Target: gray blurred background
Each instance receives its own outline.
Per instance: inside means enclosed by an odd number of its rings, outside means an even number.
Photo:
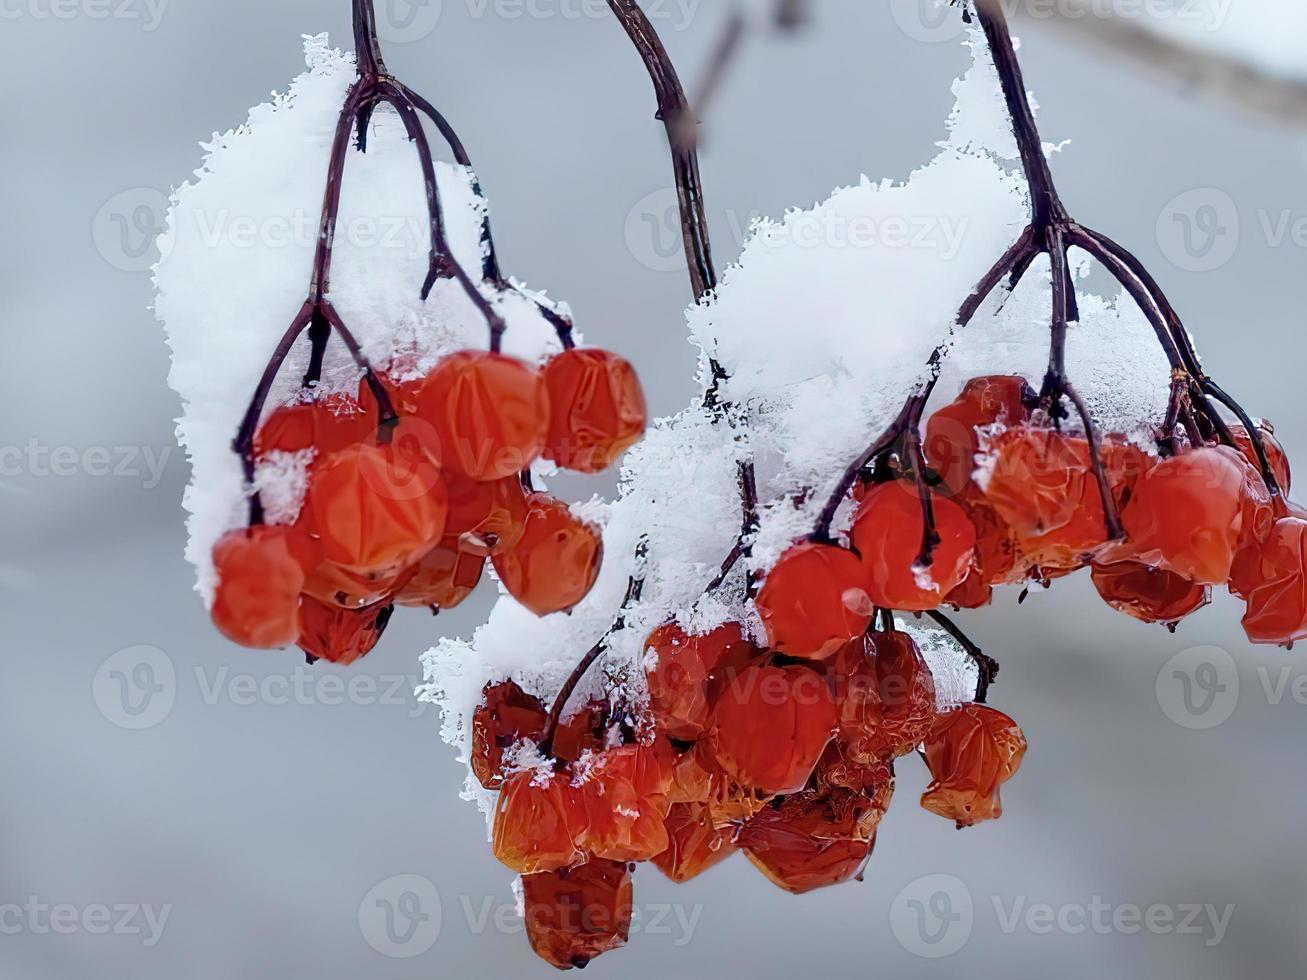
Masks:
[[[514,916],[509,875],[490,857],[479,812],[457,798],[464,773],[439,737],[439,719],[413,702],[418,656],[439,629],[465,634],[484,613],[486,598],[445,619],[399,616],[381,649],[348,675],[231,648],[209,627],[182,556],[185,461],[171,438],[179,404],[165,382],[169,361],[144,272],[162,197],[201,162],[197,142],[243,121],[247,109],[302,70],[300,34],[327,30],[347,41],[346,1],[12,0],[0,6],[0,77],[6,97],[0,153],[0,301],[6,338],[5,407],[0,420],[0,604],[5,644],[0,712],[0,977],[28,978],[543,977]],[[1303,844],[1307,655],[1251,649],[1241,638],[1237,606],[1223,599],[1171,635],[1110,613],[1079,578],[1017,606],[1013,594],[965,621],[1004,668],[993,701],[1021,721],[1033,745],[1000,822],[961,834],[916,806],[924,775],[909,759],[866,881],[797,899],[773,889],[740,858],[679,889],[646,868],[637,879],[637,936],[591,968],[599,976],[900,977],[1301,976],[1307,961],[1307,849]],[[686,403],[694,360],[680,318],[688,295],[668,211],[669,166],[644,69],[599,0],[445,0],[439,20],[394,0],[390,67],[441,106],[463,133],[491,198],[503,260],[510,272],[572,302],[583,330],[636,362],[659,415]],[[1275,422],[1292,455],[1307,460],[1307,413],[1300,393],[1307,252],[1303,130],[1150,73],[1076,39],[1076,29],[1024,18],[1018,28],[1047,139],[1075,141],[1054,163],[1071,208],[1138,251],[1171,291],[1224,385]],[[954,35],[911,29],[911,4],[817,0],[814,21],[794,36],[755,32],[706,116],[705,177],[719,263],[733,259],[750,216],[811,204],[862,174],[900,178],[932,156],[966,55]],[[688,80],[696,80],[731,5],[647,3]]]

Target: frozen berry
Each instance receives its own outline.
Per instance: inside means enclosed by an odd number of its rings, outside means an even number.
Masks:
[[[1086,499],[1086,484],[1094,482],[1088,440],[1047,429],[1024,426],[1003,432],[990,444],[985,462],[986,475],[982,482],[985,498],[1001,518],[1022,539],[1035,538],[1055,532],[1073,520]]]
[[[493,845],[496,858],[513,871],[523,875],[558,870],[581,862],[586,858],[575,842],[585,827],[585,815],[579,798],[564,775],[525,770],[511,773],[504,779],[496,807],[493,831]]]
[[[1014,775],[1019,768],[1027,747],[1025,736],[1011,718],[989,706],[972,703],[939,715],[925,745],[924,755],[933,780],[921,800],[923,808],[954,821],[961,828],[1001,816],[1000,786]]]
[[[396,604],[408,607],[447,609],[455,608],[468,598],[479,584],[485,565],[485,558],[463,552],[447,540],[422,557],[411,570],[407,580],[395,595]]]
[[[947,498],[935,497],[933,507],[935,527],[939,540],[931,553],[931,565],[918,568],[924,542],[924,514],[915,488],[903,482],[881,484],[870,491],[858,508],[851,533],[853,545],[861,557],[871,602],[883,608],[914,612],[938,609],[947,595],[965,580],[974,563],[975,530],[961,507]]]
[[[707,807],[698,803],[680,803],[672,806],[664,820],[669,842],[668,847],[653,859],[654,865],[674,882],[683,883],[696,877],[730,857],[734,852],[734,828],[719,828],[715,826]]]
[[[1092,567],[1092,581],[1103,600],[1114,609],[1147,623],[1175,624],[1210,603],[1210,588],[1191,582],[1175,573],[1136,562],[1119,562]]]
[[[1243,619],[1243,627],[1253,643],[1289,645],[1307,637],[1307,520],[1292,517],[1277,521],[1267,541],[1257,550],[1256,569],[1256,584],[1247,590],[1247,611]]]
[[[492,559],[495,569],[508,592],[521,604],[539,616],[570,610],[585,598],[596,581],[602,560],[602,537],[597,529],[577,518],[564,503],[544,493],[534,493],[528,499],[528,511],[521,539],[513,549]]]
[[[430,374],[417,397],[419,413],[439,434],[444,465],[462,475],[481,481],[504,479],[525,470],[541,454],[549,421],[549,401],[543,377],[532,367],[515,359],[486,351],[464,351],[447,356]]]
[[[583,968],[596,957],[626,944],[631,926],[633,889],[631,871],[627,863],[593,859],[574,867],[522,876],[523,913],[530,945],[537,955],[557,969]]]
[[[991,376],[972,379],[954,402],[937,410],[927,422],[924,446],[928,462],[951,491],[959,494],[971,484],[979,446],[979,428],[988,430],[997,425],[1018,425],[1030,417],[1027,405],[1034,401],[1035,395],[1023,378],[1012,376]]]
[[[802,789],[832,736],[837,722],[834,701],[824,678],[814,671],[798,665],[785,667],[752,667],[740,673],[722,694],[715,707],[709,738],[715,758],[727,775],[740,784],[769,793],[787,793]]]
[[[525,739],[538,740],[543,734],[547,719],[547,711],[539,699],[527,694],[515,683],[506,681],[499,684],[487,686],[482,696],[482,700],[473,715],[471,735],[471,766],[473,773],[484,788],[494,790],[499,788],[503,781],[504,754]]]
[[[871,764],[878,760],[891,760],[911,751],[930,734],[936,705],[933,677],[911,636],[898,630],[893,632],[876,632],[850,644],[835,664],[840,673],[835,684],[841,735],[850,758],[859,763]]]
[[[769,644],[776,651],[797,657],[823,660],[866,629],[873,611],[867,592],[866,576],[863,566],[852,552],[835,546],[808,542],[796,546],[785,552],[768,576],[756,600],[756,606],[767,633]]]
[[[300,596],[305,578],[303,570],[292,551],[286,527],[257,526],[227,533],[215,545],[212,558],[217,581],[211,613],[214,623],[227,638],[240,645],[256,649],[275,649],[293,644],[300,634]]]
[[[645,399],[635,371],[627,361],[610,352],[594,349],[573,349],[557,355],[546,364],[543,373],[550,404],[550,421],[544,454],[563,468],[585,473],[598,473],[611,465],[643,435],[647,420]]]
[[[660,732],[674,738],[692,740],[702,734],[708,725],[713,684],[729,664],[747,662],[755,648],[743,635],[739,625],[733,623],[722,626],[703,636],[691,636],[675,624],[668,624],[654,631],[646,641],[646,673],[650,697],[650,706]]]
[[[393,605],[379,605],[366,609],[350,610],[306,596],[302,600],[300,613],[301,627],[298,644],[303,651],[313,657],[342,665],[349,665],[364,657],[374,649],[384,633],[393,612]]]
[[[520,541],[528,514],[527,495],[519,477],[515,475],[498,481],[480,482],[450,474],[446,479],[449,508],[445,535],[455,539],[459,549],[469,554],[489,557],[509,551]]]

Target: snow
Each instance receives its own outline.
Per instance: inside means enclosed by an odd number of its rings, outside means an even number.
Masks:
[[[650,630],[672,619],[696,634],[735,620],[760,639],[762,630],[744,589],[746,567],[765,573],[786,548],[809,533],[840,473],[897,415],[908,395],[928,379],[926,364],[932,349],[949,339],[958,308],[983,274],[1017,237],[1029,218],[1023,178],[1004,164],[1017,155],[992,63],[973,34],[974,67],[955,86],[957,105],[935,158],[901,182],[861,179],[811,208],[757,221],[738,261],[724,273],[718,291],[687,311],[689,331],[702,352],[701,378],[711,356],[732,375],[720,393],[732,406],[734,426],[695,405],[656,424],[625,461],[619,496],[605,515],[605,565],[594,592],[570,614],[536,619],[505,596],[470,640],[444,639],[423,657],[425,682],[418,696],[442,708],[444,738],[466,758],[468,723],[486,684],[509,677],[549,703],[574,666],[614,623],[631,574],[645,575],[644,596],[609,642],[607,653],[574,696],[573,705],[605,687],[638,703],[643,696],[642,645]],[[1139,438],[1164,413],[1169,372],[1143,315],[1120,297],[1081,295],[1082,322],[1072,325],[1068,345],[1071,374],[1102,425]],[[1039,386],[1048,358],[1049,276],[1047,262],[1036,264],[1006,303],[995,297],[951,344],[936,399],[951,399],[970,376],[999,372],[1022,373]],[[940,707],[951,707],[974,698],[977,668],[951,638],[919,621],[907,621],[934,674]],[[762,521],[751,552],[714,596],[701,594],[738,538],[741,519],[736,463],[750,457],[757,463]],[[494,799],[471,780],[466,793],[490,815]],[[852,509],[847,503],[837,516],[836,530],[847,529]],[[636,569],[636,545],[648,540],[648,558]],[[1088,270],[1082,256],[1073,265],[1082,278]]]
[[[177,434],[192,463],[192,481],[185,497],[190,535],[186,555],[197,569],[200,592],[210,599],[213,582],[210,552],[216,538],[245,519],[241,463],[229,447],[268,358],[306,298],[319,225],[329,151],[340,107],[355,76],[354,57],[331,47],[325,34],[305,38],[306,71],[269,102],[252,108],[244,124],[203,144],[204,160],[192,179],[174,191],[155,275],[157,313],[174,355],[169,381],[184,401]],[[464,347],[486,347],[486,325],[466,295],[450,280],[439,282],[426,304],[418,297],[428,266],[428,214],[418,157],[396,114],[388,106],[374,114],[367,153],[349,152],[338,222],[330,297],[373,364],[403,378],[427,371],[441,355]],[[452,251],[472,273],[481,268],[484,203],[469,170],[440,163],[437,172]],[[534,294],[517,288],[495,302],[509,323],[505,352],[536,362],[559,348],[555,333],[533,305]],[[273,521],[293,520],[305,482],[305,467],[282,460],[258,475],[258,485],[274,500]],[[321,392],[354,391],[361,375],[338,341],[332,341]],[[301,340],[282,372],[269,408],[295,400],[307,362],[307,340]]]

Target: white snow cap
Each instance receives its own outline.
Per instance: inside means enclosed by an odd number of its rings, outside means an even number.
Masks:
[[[192,481],[185,498],[190,536],[186,556],[197,568],[200,591],[211,599],[213,576],[210,554],[217,537],[245,521],[242,468],[230,446],[268,359],[307,297],[333,136],[347,90],[357,76],[354,57],[329,46],[326,34],[304,38],[306,70],[270,102],[254,107],[243,125],[202,144],[206,157],[192,179],[174,192],[155,273],[157,317],[163,322],[174,357],[169,382],[184,400],[177,434],[192,463]],[[366,153],[349,152],[336,231],[330,298],[373,365],[402,379],[427,372],[441,355],[463,348],[487,346],[488,327],[457,284],[442,279],[424,304],[418,295],[428,270],[429,219],[418,155],[396,114],[387,105],[373,114]],[[486,205],[469,170],[439,162],[437,176],[451,249],[474,279],[483,264],[482,222]],[[519,288],[494,300],[509,324],[504,352],[535,362],[560,349],[557,337],[531,301],[536,295]],[[259,472],[258,483],[272,502],[270,520],[294,520],[303,491],[306,460],[281,460]],[[336,337],[332,339],[320,391],[355,391],[361,374]],[[303,337],[284,367],[268,409],[296,400],[308,360],[308,339]]]
[[[762,521],[749,566],[765,572],[794,541],[812,532],[819,510],[848,464],[883,431],[924,378],[930,351],[949,338],[958,309],[984,273],[1014,241],[1030,218],[1024,179],[1004,164],[1017,154],[995,72],[982,39],[970,35],[974,67],[954,87],[957,103],[936,158],[901,182],[861,180],[812,208],[757,222],[738,262],[725,272],[716,294],[688,310],[688,325],[704,359],[715,358],[732,375],[720,394],[736,405],[744,424],[734,430],[696,406],[657,424],[627,459],[620,497],[612,506],[606,529],[606,563],[597,588],[572,614],[536,619],[506,596],[471,640],[443,640],[424,657],[426,683],[418,694],[443,709],[445,737],[467,759],[469,722],[486,684],[509,677],[548,702],[583,654],[604,634],[616,616],[642,535],[650,541],[644,597],[587,683],[593,688],[619,677],[638,700],[642,641],[653,628],[673,618],[698,633],[731,619],[759,629],[738,569],[717,596],[700,596],[739,535],[741,509],[736,481],[736,460],[752,456],[759,469]],[[1135,436],[1165,412],[1169,371],[1143,315],[1124,298],[1080,294],[1081,322],[1070,327],[1068,367],[1102,426]],[[1002,305],[996,296],[952,343],[937,397],[951,400],[972,375],[1021,373],[1039,384],[1047,364],[1050,309],[1047,261],[1031,269],[1020,289]],[[920,623],[906,622],[933,670],[941,708],[972,700],[977,678],[975,666],[951,638]],[[488,808],[491,799],[470,782],[470,794]]]

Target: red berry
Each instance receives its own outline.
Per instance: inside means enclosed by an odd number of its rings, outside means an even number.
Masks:
[[[1000,434],[990,446],[987,477],[982,482],[985,498],[1003,520],[1022,541],[1047,535],[1062,528],[1074,519],[1086,500],[1086,485],[1094,481],[1088,440],[1041,428],[1024,426]]]
[[[443,464],[458,473],[481,482],[507,478],[528,468],[542,451],[549,419],[548,396],[542,376],[530,366],[515,359],[486,351],[465,351],[446,356],[428,377],[417,398],[420,416],[439,433]]]
[[[494,790],[502,786],[504,753],[523,740],[537,740],[542,737],[547,720],[547,711],[539,699],[527,694],[515,683],[508,681],[487,687],[473,716],[471,736],[471,769],[483,788]]]
[[[1019,768],[1027,747],[1025,736],[1013,720],[999,711],[980,704],[968,704],[938,716],[925,746],[924,755],[933,780],[921,800],[923,808],[956,822],[959,828],[1002,816],[1000,788]]]
[[[305,594],[317,600],[343,609],[358,610],[385,602],[402,586],[409,571],[401,566],[374,572],[359,572],[323,561],[318,564],[306,578],[303,590]]]
[[[947,595],[965,580],[974,563],[975,530],[963,509],[951,500],[936,496],[933,501],[935,525],[940,541],[931,553],[932,563],[928,568],[916,568],[923,546],[924,519],[916,489],[907,483],[893,482],[874,487],[858,507],[851,534],[853,546],[860,553],[872,602],[879,607],[914,612],[932,610],[942,605]]]
[[[1229,579],[1233,562],[1241,543],[1264,540],[1273,521],[1269,497],[1251,467],[1233,450],[1226,448],[1200,448],[1162,461],[1139,482],[1135,495],[1121,515],[1129,539],[1124,546],[1111,550],[1107,561],[1126,557],[1169,570],[1200,585],[1223,584]]]
[[[455,540],[459,549],[469,554],[491,557],[509,551],[517,545],[524,531],[529,508],[527,494],[518,475],[491,482],[479,482],[451,474],[446,478],[449,504],[446,535]]]
[[[543,373],[550,404],[550,421],[544,454],[563,468],[586,473],[597,473],[610,466],[643,435],[647,421],[647,411],[643,392],[633,367],[625,360],[609,352],[593,349],[573,349],[557,355],[546,364]]]
[[[862,565],[852,552],[835,546],[808,542],[797,545],[786,552],[769,574],[756,600],[756,607],[766,630],[769,644],[776,652],[812,659],[824,659],[865,630],[873,611],[867,592],[866,574]]]
[[[709,722],[713,682],[719,679],[726,665],[745,663],[756,650],[743,636],[740,625],[732,623],[722,626],[703,636],[690,636],[675,624],[668,624],[654,631],[646,641],[646,673],[650,696],[650,705],[660,732],[676,739],[693,740],[704,732]]]
[[[735,854],[735,828],[716,828],[707,806],[700,803],[680,803],[672,806],[664,822],[669,842],[668,847],[653,859],[653,863],[663,874],[676,883],[683,883],[696,877]]]
[[[534,493],[528,499],[528,511],[521,539],[513,549],[492,559],[495,569],[508,592],[521,604],[539,616],[570,610],[585,598],[596,581],[602,560],[602,538],[598,530],[574,516],[567,505],[545,493]]]
[[[1276,479],[1282,495],[1287,497],[1291,489],[1291,468],[1287,454],[1275,435],[1275,428],[1269,421],[1263,420],[1258,424],[1258,432],[1272,472]],[[1260,462],[1248,431],[1243,425],[1231,425],[1230,429],[1238,448],[1247,461],[1260,472]]]
[[[522,878],[524,914],[529,942],[538,956],[557,969],[583,968],[596,957],[626,944],[631,924],[633,891],[631,871],[625,863],[592,859],[575,867],[527,875]]]
[[[304,585],[304,573],[290,546],[288,529],[284,527],[258,526],[226,533],[214,546],[213,559],[217,582],[211,614],[215,625],[227,638],[240,645],[257,649],[281,648],[294,643],[300,632],[300,593]]]
[[[553,754],[556,759],[569,763],[575,762],[588,752],[601,752],[605,746],[610,724],[610,706],[605,701],[593,700],[562,721],[556,730],[553,742]]]
[[[1092,580],[1101,597],[1112,608],[1147,623],[1174,624],[1207,605],[1211,599],[1210,588],[1189,581],[1174,573],[1136,562],[1120,562],[1093,566]]]
[[[485,564],[485,558],[464,553],[451,545],[450,539],[446,538],[444,542],[428,553],[410,570],[407,580],[395,595],[395,602],[400,606],[446,610],[457,607],[470,596],[480,582]]]
[[[444,529],[447,509],[444,489],[434,465],[428,463],[415,469],[397,456],[393,447],[362,445],[339,451],[314,467],[307,499],[320,540],[324,560],[358,572],[385,572],[413,562],[438,541]]]
[[[566,776],[526,770],[512,773],[504,779],[498,800],[493,827],[493,847],[496,858],[509,868],[521,874],[555,871],[583,862],[586,856],[575,843],[587,821],[579,797],[573,790]]]
[[[1276,645],[1289,645],[1307,637],[1307,520],[1291,517],[1276,522],[1269,539],[1256,550],[1256,584],[1247,590],[1247,611],[1242,623],[1251,642]]]
[[[961,493],[971,485],[981,438],[976,429],[992,427],[996,424],[1019,425],[1030,417],[1026,406],[1036,397],[1023,378],[1011,376],[992,376],[973,379],[967,383],[961,395],[952,403],[936,411],[927,422],[924,446],[928,462],[952,492]]]
[[[666,849],[669,842],[664,822],[670,805],[665,795],[671,784],[671,771],[664,768],[658,752],[646,746],[624,746],[607,750],[581,762],[578,791],[585,816],[585,825],[577,840],[579,846],[588,853],[608,860],[623,861],[649,861]]]
[[[743,786],[774,794],[802,790],[832,736],[837,722],[834,702],[824,679],[816,672],[798,665],[785,667],[752,667],[740,673],[722,694],[715,707],[709,738],[716,761],[729,777]]]
[[[349,610],[305,596],[302,600],[300,613],[301,627],[298,644],[303,651],[313,657],[346,666],[364,657],[375,648],[385,631],[394,609],[392,605],[377,605],[367,609]]]
[[[256,434],[255,449],[257,456],[264,456],[273,452],[293,453],[313,449],[320,457],[363,442],[375,430],[378,419],[350,397],[338,394],[326,396],[315,401],[298,403],[279,407],[271,413]]]
[[[935,715],[936,703],[933,678],[915,643],[906,632],[875,632],[850,644],[835,663],[837,674],[835,683],[840,729],[848,757],[863,765],[892,760],[911,751],[929,736]]]

